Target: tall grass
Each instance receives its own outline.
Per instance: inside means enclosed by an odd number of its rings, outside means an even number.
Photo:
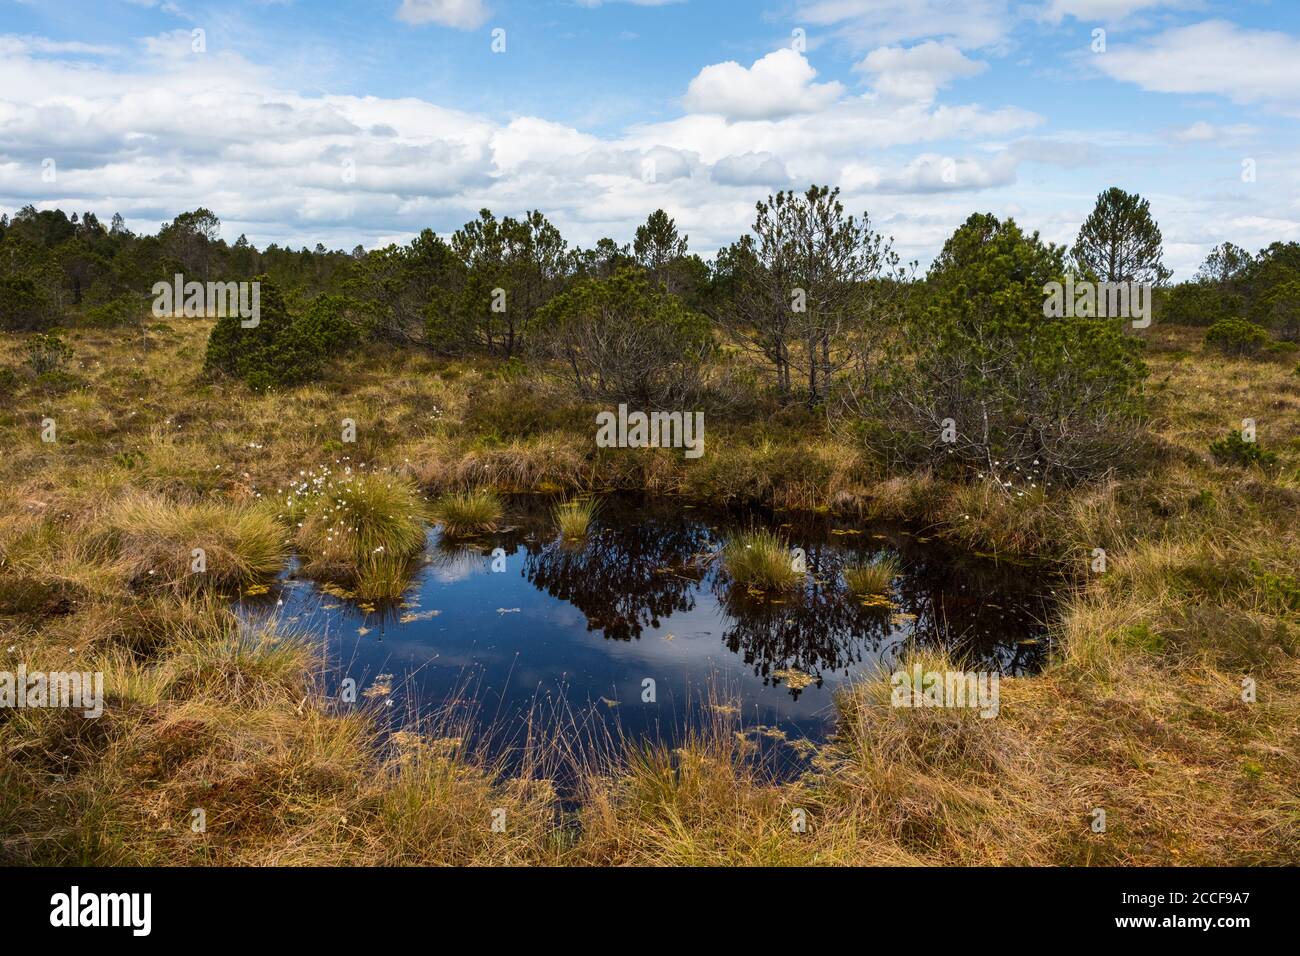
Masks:
[[[724,569],[735,583],[758,590],[777,591],[790,589],[803,577],[802,572],[795,571],[789,542],[783,535],[766,529],[744,531],[729,539],[722,548],[721,557]]]
[[[138,585],[183,591],[236,586],[274,574],[282,567],[288,551],[285,533],[267,507],[228,505],[218,501],[180,504],[152,495],[131,495],[112,508],[105,525],[127,565],[131,581]]]
[[[899,575],[901,568],[899,561],[893,556],[885,555],[869,563],[853,565],[844,569],[845,580],[852,594],[863,596],[885,595],[890,592],[893,580]]]
[[[382,558],[400,561],[414,555],[425,545],[426,506],[412,482],[407,478],[384,472],[348,472],[336,475],[327,472],[299,485],[286,501],[284,516],[296,525],[296,542],[315,569],[356,578]]]
[[[591,524],[599,510],[599,502],[593,499],[574,499],[557,504],[553,510],[553,516],[563,539],[567,541],[578,541],[584,539],[588,533]]]
[[[432,512],[435,519],[442,523],[445,534],[456,537],[492,531],[496,528],[503,511],[501,501],[494,492],[484,489],[450,493],[440,498],[435,504]]]

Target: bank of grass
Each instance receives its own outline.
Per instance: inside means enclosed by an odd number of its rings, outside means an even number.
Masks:
[[[1300,861],[1300,668],[1297,664],[1300,379],[1284,364],[1207,355],[1194,330],[1152,329],[1150,438],[1141,438],[1139,467],[1068,492],[1004,476],[961,483],[930,474],[888,474],[810,419],[710,420],[707,456],[694,464],[665,449],[644,454],[593,449],[586,412],[512,410],[519,428],[505,431],[504,411],[473,412],[492,369],[375,349],[332,371],[333,379],[271,397],[197,379],[206,324],[182,323],[127,342],[111,332],[72,330],[72,385],[21,381],[0,419],[0,656],[10,668],[103,670],[108,687],[104,717],[93,720],[55,710],[0,711],[0,860],[17,863],[180,864],[500,863],[605,865],[646,863],[1129,864],[1282,864]],[[226,591],[254,587],[282,555],[262,507],[296,548],[357,572],[370,539],[358,531],[330,540],[335,515],[283,509],[288,492],[324,466],[333,472],[380,465],[376,494],[401,488],[376,515],[405,514],[397,538],[416,549],[416,500],[467,486],[573,494],[617,488],[910,520],[970,548],[1009,560],[1057,560],[1074,581],[1052,630],[1053,662],[1041,676],[1003,679],[999,715],[891,708],[884,676],[839,697],[837,731],[799,780],[773,783],[766,766],[777,735],[740,731],[723,706],[678,750],[608,747],[580,762],[578,826],[560,809],[552,784],[556,738],[538,742],[524,773],[485,761],[466,726],[437,726],[382,739],[368,707],[342,707],[321,693],[319,644],[273,623],[253,630],[230,614]],[[1271,469],[1216,464],[1207,447],[1244,418],[1256,419],[1259,441],[1279,458]],[[213,588],[192,589],[185,576],[196,536],[207,539]],[[21,363],[21,336],[0,339],[0,365]],[[335,442],[343,416],[359,423],[356,445]],[[42,418],[58,421],[59,441],[40,442]],[[1092,832],[1095,809],[1106,810],[1106,833]],[[506,832],[492,830],[493,811],[505,809]],[[1106,550],[1105,572],[1092,571],[1096,548]]]

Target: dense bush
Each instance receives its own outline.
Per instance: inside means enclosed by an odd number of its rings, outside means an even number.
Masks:
[[[585,279],[554,298],[539,312],[536,321],[537,351],[562,362],[568,380],[580,397],[632,403],[644,407],[665,408],[679,406],[697,393],[701,383],[701,366],[714,350],[709,320],[690,310],[675,296],[652,284],[638,270],[623,270],[608,279]]]
[[[13,331],[44,329],[52,324],[53,316],[47,296],[34,280],[23,276],[0,277],[0,330]]]
[[[1204,339],[1207,346],[1218,349],[1226,354],[1238,356],[1250,356],[1258,354],[1269,344],[1270,338],[1266,331],[1255,324],[1239,318],[1230,318],[1217,321],[1207,331]]]
[[[86,308],[84,315],[86,324],[95,327],[115,327],[135,323],[148,313],[148,307],[139,297],[128,295],[121,295],[94,306]]]
[[[907,320],[897,348],[887,352],[874,381],[879,404],[886,412],[881,429],[867,430],[868,440],[895,455],[994,470],[1044,471],[1079,479],[1109,467],[1132,442],[1134,423],[1142,408],[1141,384],[1146,373],[1137,339],[1124,335],[1120,319],[1044,317],[1045,285],[1064,278],[1064,250],[1022,232],[1012,219],[1001,222],[991,215],[974,215],[949,239],[927,277],[925,292]]]
[[[1225,317],[1240,313],[1242,308],[1242,296],[1223,290],[1210,282],[1196,281],[1178,284],[1169,289],[1162,297],[1159,320],[1165,323],[1193,326],[1208,326]]]
[[[262,391],[297,384],[315,378],[327,357],[355,344],[359,338],[359,329],[349,317],[349,300],[341,296],[319,296],[308,305],[300,317],[291,317],[280,291],[266,276],[257,279],[260,284],[260,314],[257,326],[244,327],[238,313],[219,318],[210,335],[205,360],[205,370],[240,378],[252,389]]]

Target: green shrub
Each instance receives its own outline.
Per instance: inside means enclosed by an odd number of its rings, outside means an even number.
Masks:
[[[238,377],[254,390],[264,391],[298,384],[316,378],[326,358],[356,344],[360,336],[359,328],[350,316],[350,301],[343,296],[323,295],[313,300],[298,318],[292,317],[278,288],[264,275],[255,280],[260,283],[260,313],[257,325],[246,327],[238,313],[219,318],[210,335],[205,358],[205,371]]]
[[[1240,318],[1230,318],[1217,321],[1207,330],[1204,340],[1207,346],[1217,349],[1228,355],[1241,356],[1253,356],[1262,351],[1271,341],[1267,332],[1259,326]]]
[[[1258,443],[1245,441],[1237,430],[1231,430],[1223,439],[1211,443],[1208,448],[1215,460],[1222,464],[1246,467],[1253,465],[1269,467],[1277,462],[1277,455],[1263,450]]]
[[[1134,449],[1135,423],[1143,409],[1141,384],[1148,371],[1140,358],[1142,342],[1124,332],[1125,319],[1051,314],[1049,291],[1065,280],[1064,250],[1023,232],[1014,221],[976,214],[949,238],[913,303],[900,336],[873,361],[875,373],[863,417],[884,427],[863,427],[863,438],[886,456],[943,467],[956,464],[968,469],[987,469],[993,461],[1025,471],[1048,471],[1075,481],[1104,471]]]
[[[0,277],[0,330],[11,331],[37,330],[46,328],[52,323],[54,316],[45,292],[33,279],[23,276]]]
[[[136,296],[122,295],[86,309],[85,314],[85,324],[93,327],[108,328],[134,324],[146,313],[146,308]]]
[[[27,364],[38,377],[50,373],[64,372],[72,357],[73,351],[62,338],[58,331],[36,335],[28,342]]]
[[[685,402],[699,392],[702,365],[713,352],[714,344],[708,319],[686,307],[678,298],[654,286],[637,270],[624,270],[607,279],[584,279],[546,304],[538,313],[534,345],[542,354],[560,360],[578,397],[633,403],[641,407],[667,408]]]
[[[1159,320],[1164,323],[1192,326],[1209,326],[1224,317],[1239,313],[1242,307],[1241,296],[1223,291],[1214,283],[1196,281],[1182,283],[1171,288],[1162,297]]]

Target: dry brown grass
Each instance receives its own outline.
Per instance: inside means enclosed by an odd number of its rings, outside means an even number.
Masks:
[[[418,864],[1183,864],[1296,863],[1300,854],[1300,675],[1296,595],[1300,380],[1282,364],[1204,358],[1194,331],[1154,329],[1151,444],[1142,468],[1087,487],[1019,497],[985,484],[952,485],[931,475],[874,475],[856,453],[820,434],[711,424],[706,458],[692,464],[673,453],[601,455],[579,427],[507,440],[467,434],[463,427],[481,371],[417,356],[363,354],[329,381],[268,398],[197,380],[206,325],[180,322],[172,333],[150,333],[148,350],[108,332],[73,330],[79,388],[59,394],[21,393],[0,422],[0,647],[13,667],[103,670],[109,688],[104,717],[92,722],[44,710],[0,714],[0,860],[29,863]],[[704,722],[680,748],[583,747],[553,734],[531,743],[537,754],[512,771],[486,761],[455,725],[382,741],[368,712],[340,710],[322,694],[318,648],[301,637],[242,629],[213,596],[135,587],[151,567],[173,584],[196,535],[210,534],[232,583],[270,568],[273,541],[238,524],[314,468],[347,460],[399,468],[429,491],[481,486],[558,492],[624,487],[911,519],[980,551],[1055,558],[1073,575],[1073,590],[1053,631],[1054,662],[1042,676],[1002,681],[1000,716],[888,707],[885,683],[866,683],[839,701],[839,731],[798,781],[774,782],[755,741],[722,718]],[[1282,463],[1274,473],[1219,467],[1205,445],[1247,416]],[[580,776],[577,830],[561,814],[553,783],[559,760],[572,762]],[[359,422],[357,446],[337,444],[342,417]],[[59,443],[38,441],[43,415],[59,421]],[[17,364],[21,342],[0,339],[0,363]],[[1094,547],[1107,550],[1106,573],[1088,570]],[[1106,833],[1089,828],[1094,808],[1107,810]],[[191,830],[195,808],[206,811],[206,833]],[[1256,703],[1241,699],[1244,678],[1256,683]],[[495,810],[505,810],[506,831],[492,830]],[[791,826],[795,810],[806,815],[806,833]]]

